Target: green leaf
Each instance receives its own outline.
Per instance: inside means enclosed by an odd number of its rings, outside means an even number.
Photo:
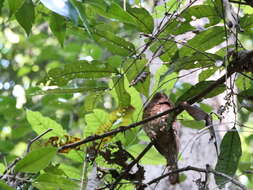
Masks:
[[[81,171],[81,166],[80,168],[73,166],[72,166],[68,164],[61,164],[59,167],[59,169],[63,170],[64,172],[69,178],[74,179],[80,179],[82,170]]]
[[[218,161],[215,168],[216,171],[226,174],[232,177],[234,177],[235,174],[238,167],[238,165],[240,158],[242,154],[241,144],[240,137],[238,133],[234,127],[231,132],[229,130],[223,138],[220,147],[220,153],[218,157]],[[229,182],[230,181],[226,178],[219,176],[215,176],[215,180],[220,189],[224,187],[227,182]]]
[[[173,56],[178,50],[177,44],[174,42],[170,41],[166,41],[166,43],[163,41],[156,41],[151,47],[152,52],[157,52],[157,51],[159,52],[160,50],[161,53],[159,57],[165,62],[167,62],[171,61],[171,60]]]
[[[253,15],[251,14],[246,14],[241,18],[240,19],[240,26],[243,30],[244,32],[240,34],[244,35],[247,34],[245,35],[250,35],[250,37],[253,33],[252,29],[253,25]]]
[[[217,14],[220,18],[224,18],[222,17],[226,15],[224,15],[224,10],[222,9],[224,9],[223,5],[223,1],[218,0],[214,0],[213,2],[214,6],[215,10],[216,8]]]
[[[97,13],[105,17],[110,18],[116,19],[124,23],[135,24],[135,21],[131,15],[127,12],[118,4],[112,1],[109,3],[102,0],[86,0],[86,3],[92,6],[91,8],[96,10]]]
[[[93,86],[89,88],[89,87],[71,88],[59,88],[44,90],[46,91],[39,89],[41,88],[35,89],[29,89],[26,94],[29,95],[33,96],[36,95],[41,95],[58,94],[72,94],[76,93],[91,92],[91,93],[94,92],[103,91],[107,89],[108,89],[108,85],[104,82],[97,81],[99,82],[95,83],[94,84]]]
[[[118,68],[119,68],[122,63],[122,58],[120,56],[116,55],[114,56],[110,56],[107,60],[108,64],[109,64],[113,67],[117,69]]]
[[[149,69],[146,65],[148,61],[144,58],[140,59],[133,60],[135,59],[130,59],[125,62],[123,66],[123,68],[126,73],[127,78],[130,84],[134,80],[136,80],[140,73],[144,71],[145,72],[149,73]],[[132,86],[139,92],[148,97],[149,93],[150,78],[150,74],[148,74],[144,81],[139,81],[136,85]]]
[[[200,108],[205,112],[208,113],[212,112],[214,108],[213,109],[212,105],[209,104],[199,103]]]
[[[161,90],[171,91],[176,83],[178,74],[174,72],[172,73],[167,74],[166,71],[168,70],[167,66],[163,65],[156,71],[154,78],[155,76],[155,83],[152,89],[152,93],[155,93],[157,91],[163,91]]]
[[[194,48],[198,49],[198,51],[204,51],[208,50],[221,43],[225,40],[224,35],[224,27],[219,26],[215,26],[201,32],[198,34],[192,39],[188,41],[186,45],[181,48],[179,52],[180,56],[188,56],[196,51]]]
[[[3,118],[0,119],[2,119],[2,121],[4,117],[4,119],[8,121],[14,120],[21,115],[22,112],[16,108],[16,101],[14,97],[8,96],[0,96],[0,115],[1,113],[3,117]]]
[[[159,165],[166,164],[166,161],[164,157],[153,147],[145,154],[145,155],[140,161],[141,164],[145,164]],[[137,157],[138,156],[140,152],[142,152],[147,145],[143,144],[136,144],[132,146],[127,150],[135,157]]]
[[[26,75],[32,71],[32,68],[29,66],[22,66],[24,67],[20,68],[17,74],[19,77],[25,76]]]
[[[75,36],[82,39],[87,39],[89,37],[87,33],[85,32],[84,32],[83,28],[81,28],[77,26],[76,26],[73,24],[68,23],[67,26],[67,35],[70,35]]]
[[[219,23],[220,19],[217,15],[216,11],[212,6],[204,5],[195,5],[197,6],[192,6],[185,11],[179,16],[184,19],[184,21],[180,21],[178,18],[174,19],[173,19],[169,22],[164,30],[159,36],[160,37],[165,37],[165,38],[169,35],[177,35],[182,34],[186,32],[196,30],[196,28],[191,25],[192,20],[193,21],[196,21],[196,19],[206,18],[208,19],[208,23],[204,26],[207,27],[212,26],[218,23]]]
[[[64,156],[73,161],[77,163],[83,163],[84,161],[84,159],[82,153],[79,151],[73,150],[69,150],[71,151],[67,153],[69,154],[64,154]]]
[[[108,115],[107,116],[105,122],[102,123],[101,117],[96,119],[97,120],[101,123],[99,127],[93,125],[89,125],[89,123],[88,122],[88,126],[86,129],[85,134],[86,132],[85,136],[91,131],[95,129],[96,129],[95,134],[100,135],[105,133],[120,126],[126,126],[130,123],[132,114],[134,110],[135,109],[131,106],[129,106],[127,107],[121,108],[123,107],[117,107],[119,108],[113,111]],[[103,139],[103,140],[99,146],[103,147],[105,143],[111,142],[113,138],[112,135],[111,137],[107,137]],[[98,110],[94,110],[95,116],[95,118],[97,114],[95,112]]]
[[[164,2],[160,4],[160,3],[154,7],[154,11],[152,12],[154,12],[153,17],[156,18],[163,18],[166,13],[169,14],[167,13],[172,13],[178,9],[179,4],[183,3],[181,2],[176,1],[178,0],[169,0],[171,1]]]
[[[94,135],[98,128],[99,127],[108,121],[109,115],[108,113],[103,110],[98,109],[94,109],[93,112],[94,113],[86,114],[85,116],[85,120],[87,124],[85,129],[84,130],[84,136]]]
[[[43,96],[42,101],[41,99],[42,106],[50,107],[54,110],[57,109],[65,109],[66,111],[71,109],[71,104],[69,102],[71,101],[71,97],[73,97],[73,95],[71,94],[50,94],[46,96]],[[51,114],[56,115],[54,112]],[[62,100],[64,101],[61,101]]]
[[[118,99],[119,103],[119,107],[126,107],[130,105],[131,98],[129,94],[126,90],[124,86],[124,77],[122,76],[118,77],[113,78],[113,85],[115,89]]]
[[[128,92],[131,97],[130,100],[131,98],[131,104],[135,109],[135,110],[132,116],[132,120],[135,121],[139,121],[141,118],[140,114],[142,111],[143,102],[142,101],[141,94],[134,88],[129,86],[128,80],[124,80],[125,84],[125,88],[127,92]]]
[[[217,13],[217,11],[214,7],[207,5],[197,5],[195,6],[191,6],[188,10],[184,12],[181,16],[187,20],[183,22],[187,22],[191,21],[196,18],[198,19],[203,18],[208,18],[209,21],[207,25],[205,25],[205,27],[214,26],[212,25],[218,24],[221,19]]]
[[[176,104],[179,104],[181,102],[186,101],[191,98],[195,96],[199,93],[206,90],[204,89],[206,89],[216,81],[202,81],[193,86],[189,89],[182,95],[177,99]],[[226,88],[227,87],[223,84],[219,84],[215,89],[211,91],[206,95],[205,94],[204,98],[210,98],[215,96],[223,92]]]
[[[197,130],[203,129],[204,126],[205,128],[205,121],[188,120],[181,120],[180,122],[183,126],[188,127],[194,129],[199,129]]]
[[[4,140],[0,140],[0,151],[4,153],[9,152],[9,151],[14,149],[15,145],[13,142]]]
[[[154,22],[152,17],[146,9],[142,8],[127,8],[127,11],[123,10],[123,8],[118,4],[114,2],[106,2],[102,0],[85,0],[86,4],[89,4],[88,9],[91,9],[100,15],[101,15],[108,18],[115,19],[123,23],[129,24],[135,26],[137,30],[147,33],[152,33],[154,25]]]
[[[235,81],[236,87],[237,87],[239,91],[243,91],[247,89],[249,89],[253,86],[252,81],[251,79],[244,77],[246,76],[240,75],[236,78],[236,83]],[[253,74],[247,74],[248,76],[253,77]]]
[[[65,177],[57,175],[50,174],[46,173],[39,176],[32,185],[40,190],[54,190],[58,189],[65,190],[77,190],[80,188],[78,184],[76,182],[72,181],[69,179]]]
[[[0,180],[0,190],[13,190],[15,189],[7,185],[4,181]]]
[[[146,9],[142,8],[130,8],[126,10],[134,19],[136,23],[135,25],[136,25],[139,30],[139,31],[152,34],[154,27],[154,22],[152,17]]]
[[[248,89],[243,91],[242,91],[237,95],[239,103],[245,108],[249,110],[249,111],[253,111],[253,89]]]
[[[27,110],[26,115],[27,119],[31,126],[34,131],[39,135],[51,128],[52,129],[53,129],[52,131],[42,136],[42,138],[44,138],[46,139],[52,136],[58,136],[60,137],[67,133],[65,132],[67,131],[63,130],[62,126],[53,120],[47,117],[44,117],[41,113],[37,112],[32,112],[34,111]]]
[[[70,2],[75,9],[79,16],[82,22],[84,27],[91,38],[93,38],[90,30],[88,21],[85,14],[85,10],[82,5],[82,3],[75,0],[70,0]]]
[[[185,33],[189,31],[195,30],[195,26],[194,28],[189,22],[179,22],[178,20],[174,19],[170,21],[164,30],[159,36],[160,37],[164,37],[164,38],[169,35],[177,35]]]
[[[16,164],[15,169],[16,172],[21,172],[36,173],[45,168],[46,168],[56,154],[57,152],[57,148],[49,147],[42,147],[44,148],[37,149],[33,151],[28,153],[25,157]]]
[[[44,6],[51,10],[52,11],[58,14],[69,18],[76,24],[77,24],[78,20],[78,13],[71,3],[70,4],[69,0],[59,0],[55,1],[49,0],[40,0]]]
[[[6,168],[6,166],[4,164],[0,163],[0,174],[1,176],[4,172]]]
[[[138,138],[136,138],[139,134],[139,129],[137,128],[129,130],[128,130],[124,132],[124,134],[122,133],[118,135],[115,137],[115,141],[120,140],[124,146],[125,147],[132,147],[130,146],[135,145],[139,143],[140,142]],[[127,123],[130,124],[130,123],[131,122]],[[130,120],[133,121],[135,120]]]
[[[129,23],[133,23],[133,20],[131,16],[124,10],[123,9],[121,6],[114,2],[110,2],[112,3],[110,4],[108,9],[106,13],[110,15],[114,18],[119,20],[120,21]]]
[[[2,14],[2,10],[4,5],[4,0],[0,0],[0,16]]]
[[[59,168],[60,164],[52,165],[54,164],[49,164],[48,167],[47,166],[44,170],[44,172],[49,173],[55,175],[65,175],[65,172],[61,169]]]
[[[52,84],[60,85],[58,86],[63,86],[65,85],[71,80],[79,78],[87,78],[91,79],[98,78],[107,77],[111,76],[112,73],[117,73],[117,70],[112,67],[108,64],[102,63],[98,61],[93,61],[89,63],[89,62],[83,60],[81,61],[77,61],[76,63],[68,64],[67,64],[60,68],[56,68],[52,69],[48,72],[48,80],[52,80]]]
[[[217,70],[217,68],[215,67],[209,67],[209,68],[203,71],[199,74],[199,81],[204,81],[205,80],[214,74]]]
[[[170,67],[170,70],[172,70],[175,72],[177,72],[183,69],[188,70],[188,69],[199,68],[209,68],[213,66],[214,68],[216,60],[217,61],[219,61],[223,60],[223,58],[214,54],[209,53],[205,53],[195,52],[190,56],[186,56],[180,57],[174,60],[173,59],[173,63]]]
[[[49,23],[50,28],[55,36],[56,36],[58,40],[62,47],[63,47],[65,37],[66,29],[66,22],[64,18],[64,17],[61,16],[52,12],[51,16],[50,17],[50,25]]]
[[[128,56],[135,53],[135,47],[132,43],[127,41],[124,39],[119,37],[108,31],[102,31],[96,28],[93,34],[94,39],[102,46],[106,47],[111,53],[123,56]]]
[[[95,108],[99,101],[99,98],[101,98],[101,94],[100,94],[96,92],[91,92],[85,97],[84,102],[84,106],[85,112],[90,112]]]
[[[29,1],[25,1],[21,8],[17,11],[15,15],[18,22],[24,29],[26,31],[27,35],[29,35],[31,31],[32,26],[34,22],[35,18],[34,6],[32,1],[28,0]]]
[[[22,6],[25,1],[26,0],[8,0],[9,10],[10,10],[9,14],[10,18],[13,14],[15,14],[18,9]]]

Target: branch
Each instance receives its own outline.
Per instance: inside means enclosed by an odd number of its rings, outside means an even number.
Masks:
[[[148,152],[153,145],[153,142],[150,142],[145,148],[138,156],[135,160],[134,160],[126,167],[124,172],[122,173],[121,174],[116,180],[110,187],[110,190],[113,190],[116,186],[125,176],[125,175],[129,173],[129,172],[135,164],[139,162],[144,155]]]
[[[6,179],[10,178],[13,182],[14,183],[22,181],[20,182],[25,182],[27,183],[32,181],[27,180],[22,178],[23,176],[23,174],[21,173],[19,173],[12,175],[13,172],[10,170],[15,167],[15,166],[21,158],[17,157],[19,158],[16,158],[13,162],[9,164],[3,173],[3,175],[0,175],[0,179],[6,180]],[[26,151],[25,155],[27,155],[30,151],[31,145],[36,141],[49,132],[53,130],[54,129],[49,129],[47,130],[41,134],[30,140],[29,140]],[[9,174],[10,173],[12,174]]]
[[[3,173],[3,175],[0,175],[0,179],[3,179],[6,175],[10,169],[11,169],[16,165],[19,160],[21,160],[21,158],[17,157],[19,158],[17,158],[9,164]]]
[[[211,173],[217,176],[219,176],[223,177],[227,179],[232,183],[236,185],[242,189],[243,190],[249,190],[246,187],[237,180],[230,176],[227,176],[229,175],[217,171],[213,169],[208,165],[207,165],[206,169],[200,168],[189,166],[172,171],[158,177],[150,181],[142,186],[143,187],[147,187],[147,186],[157,182],[166,177],[173,174],[178,173],[184,172],[187,171],[194,171],[204,173]]]
[[[234,60],[232,60],[227,69],[227,73],[225,74],[208,87],[198,94],[187,101],[187,103],[191,105],[192,104],[199,101],[218,86],[218,85],[222,84],[236,72],[253,72],[253,51],[241,51]],[[122,126],[114,130],[105,133],[101,135],[96,135],[90,136],[78,142],[66,145],[63,146],[58,149],[59,152],[65,149],[72,148],[85,144],[89,142],[105,138],[106,137],[114,135],[118,133],[123,132],[136,127],[138,126],[146,123],[169,113],[174,112],[175,117],[176,116],[181,113],[184,109],[180,104],[174,108],[170,109],[167,110],[156,115],[135,123],[133,123],[127,126]]]
[[[53,130],[53,128],[52,130],[51,128],[47,130],[38,136],[37,136],[33,139],[31,139],[28,143],[27,147],[26,154],[30,152],[30,148],[32,144],[43,136],[49,132]]]
[[[208,127],[210,133],[210,137],[209,141],[214,140],[214,144],[216,149],[217,156],[219,155],[218,150],[217,140],[215,132],[213,127],[213,123],[211,115],[210,115],[204,111],[199,107],[198,106],[194,106],[190,105],[185,102],[182,102],[181,104],[183,107],[188,113],[190,115],[196,120],[198,121],[203,120],[205,121],[205,126]]]
[[[252,6],[250,3],[244,2],[239,1],[229,0],[230,3],[236,3],[234,4],[245,5],[253,7]]]
[[[127,126],[122,126],[116,129],[105,133],[101,135],[96,135],[90,136],[78,142],[72,143],[73,144],[68,144],[63,146],[58,149],[58,152],[60,152],[65,149],[73,148],[89,142],[105,138],[105,137],[112,136],[118,133],[123,132],[136,127],[138,126],[146,123],[162,116],[168,114],[172,112],[175,112],[175,115],[177,115],[181,113],[184,109],[183,106],[179,105],[174,108],[170,109],[169,109],[156,115],[147,118],[135,123],[133,123]],[[229,78],[233,73],[229,74],[226,74],[219,79],[208,87],[208,88],[204,90],[194,97],[187,101],[188,104],[192,104],[200,100],[207,94],[214,89],[219,85],[225,82],[227,78]]]
[[[59,152],[65,149],[72,148],[79,146],[83,144],[85,144],[89,142],[105,138],[105,137],[112,136],[118,133],[123,132],[136,127],[138,126],[146,123],[162,116],[170,113],[176,110],[177,108],[176,106],[175,108],[169,109],[165,111],[151,117],[149,117],[138,122],[130,124],[131,125],[126,126],[122,126],[114,130],[112,130],[101,135],[96,135],[90,136],[78,142],[77,142],[70,144],[65,145],[59,148],[58,151]]]
[[[18,181],[25,183],[31,183],[34,181],[24,178],[20,177],[16,175],[11,175],[7,174],[4,176],[13,180]]]
[[[101,135],[96,135],[90,136],[78,142],[72,143],[73,144],[68,144],[63,146],[58,149],[58,152],[60,152],[65,149],[73,148],[89,142],[105,138],[105,137],[112,136],[118,133],[123,132],[138,126],[146,123],[162,116],[168,114],[172,112],[175,112],[175,115],[177,115],[181,113],[184,109],[181,105],[179,105],[174,108],[170,109],[169,109],[156,115],[147,118],[135,123],[133,123],[127,126],[122,126],[116,129],[105,133]],[[219,85],[225,82],[226,78],[229,78],[232,74],[230,75],[225,75],[223,76],[210,86],[199,94],[187,101],[188,104],[192,104],[198,101],[204,97],[207,94]]]

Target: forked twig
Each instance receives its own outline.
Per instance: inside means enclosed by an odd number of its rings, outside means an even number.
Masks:
[[[47,130],[38,136],[37,136],[34,138],[30,140],[29,141],[27,147],[26,154],[30,152],[31,145],[36,141],[49,132],[53,130],[52,128],[51,128]]]

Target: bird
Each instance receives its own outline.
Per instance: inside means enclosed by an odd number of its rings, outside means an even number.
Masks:
[[[168,114],[160,117],[144,124],[143,127],[144,131],[153,143],[158,152],[166,159],[167,163],[167,167],[168,171],[172,171],[178,169],[177,163],[179,150],[179,131],[180,127],[178,123],[173,121],[172,115]],[[157,92],[145,107],[143,113],[143,119],[151,117],[174,107],[173,103],[171,102],[166,94],[161,92]],[[169,180],[170,184],[174,184],[179,183],[179,173],[175,173],[169,176]],[[168,121],[172,120],[172,122]]]

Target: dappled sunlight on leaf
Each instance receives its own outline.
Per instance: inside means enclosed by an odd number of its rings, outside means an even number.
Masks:
[[[46,146],[51,145],[54,147],[59,147],[70,144],[77,142],[81,140],[80,138],[67,135],[65,135],[62,137],[54,136],[49,138],[45,144]],[[63,153],[67,153],[71,150],[73,149],[76,150],[80,150],[80,148],[78,145],[77,147],[64,149],[58,152]]]

